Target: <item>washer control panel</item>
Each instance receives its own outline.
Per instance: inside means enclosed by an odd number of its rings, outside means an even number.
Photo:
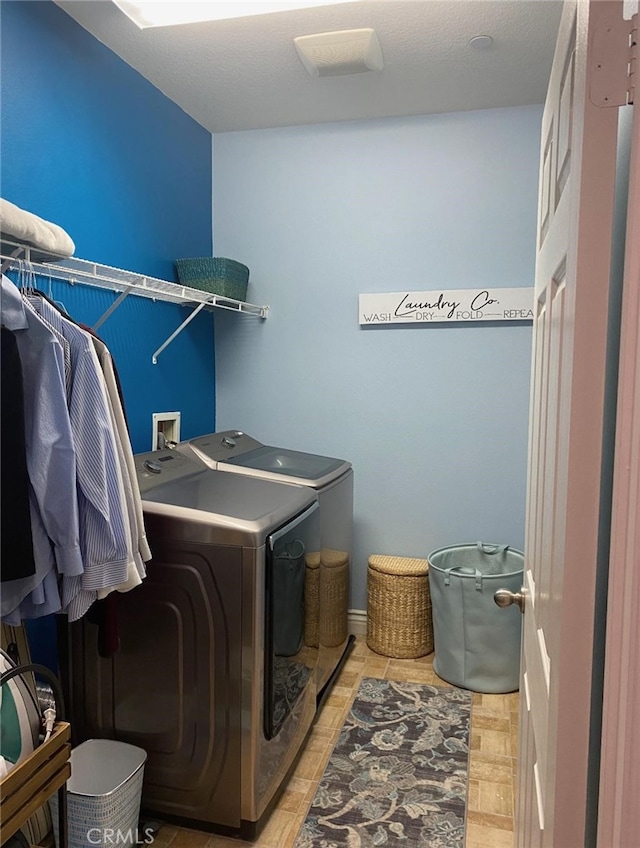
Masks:
[[[196,461],[172,449],[165,449],[144,453],[136,454],[134,458],[139,486],[141,494],[160,483],[172,481],[193,473],[202,471],[202,465]]]

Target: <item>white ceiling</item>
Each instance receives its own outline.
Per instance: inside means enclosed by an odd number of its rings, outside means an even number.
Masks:
[[[109,0],[55,0],[59,6],[212,133],[281,126],[483,109],[540,103],[544,101],[561,8],[558,0],[370,0],[240,19],[140,30]],[[344,76],[312,78],[303,67],[293,43],[295,36],[372,26],[377,32],[384,58],[384,70]],[[470,38],[489,34],[494,40],[491,49],[479,52],[468,45]]]

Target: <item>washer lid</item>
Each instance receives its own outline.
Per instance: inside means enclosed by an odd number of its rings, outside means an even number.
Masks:
[[[293,482],[317,488],[330,482],[345,473],[352,465],[348,462],[341,459],[269,446],[262,446],[245,453],[225,458],[218,466],[220,470],[229,470],[223,466],[234,466],[246,473],[257,472],[251,476],[259,476],[264,478],[277,479],[283,482]]]
[[[296,488],[268,480],[250,478],[226,474],[211,470],[202,470],[169,482],[162,482],[142,494],[144,511],[156,514],[166,514],[221,526],[243,528],[253,534],[278,526],[317,500],[315,493],[300,487]]]

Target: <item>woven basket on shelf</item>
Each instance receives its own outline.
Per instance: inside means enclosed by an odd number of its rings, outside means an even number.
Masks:
[[[416,658],[433,652],[433,626],[428,574],[428,561],[424,559],[393,556],[371,555],[368,561],[367,593],[368,597],[367,622],[367,644],[374,651],[382,655],[397,658]]]
[[[175,262],[179,280],[183,285],[198,289],[239,301],[245,301],[249,277],[249,268],[241,263],[234,260],[222,257],[199,257],[193,258],[179,259]]]

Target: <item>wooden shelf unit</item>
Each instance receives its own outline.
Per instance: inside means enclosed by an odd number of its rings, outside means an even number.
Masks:
[[[0,781],[0,845],[4,845],[23,825],[35,811],[44,805],[52,794],[63,787],[71,774],[70,757],[71,750],[69,722],[56,722],[51,737],[26,758],[12,769],[7,776]]]

